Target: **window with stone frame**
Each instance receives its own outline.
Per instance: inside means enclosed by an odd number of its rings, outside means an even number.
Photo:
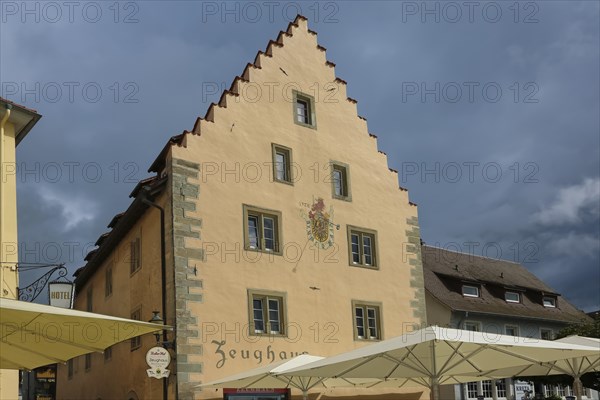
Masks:
[[[353,301],[352,304],[353,309],[354,327],[355,330],[354,335],[355,340],[382,340],[381,308],[381,304],[377,303],[357,301]]]
[[[280,255],[281,253],[280,247],[281,239],[281,212],[272,210],[268,210],[246,205],[243,206],[244,218],[244,246],[245,250],[252,250],[272,253]]]
[[[378,262],[377,233],[376,231],[369,229],[361,228],[349,225],[347,228],[348,232],[348,244],[349,262],[351,266],[356,266],[376,269],[379,267]]]
[[[272,291],[248,290],[248,309],[250,320],[250,335],[267,335],[286,336],[286,297],[285,293]]]

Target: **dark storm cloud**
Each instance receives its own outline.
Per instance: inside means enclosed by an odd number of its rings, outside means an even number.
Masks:
[[[398,169],[400,184],[410,190],[411,200],[418,203],[423,239],[429,243],[460,245],[464,249],[521,262],[580,307],[588,310],[600,307],[599,280],[598,183],[600,164],[598,2],[522,2],[516,11],[513,2],[479,2],[471,17],[461,2],[320,2],[280,3],[271,15],[261,2],[228,2],[231,13],[220,14],[222,2],[154,2],[137,2],[137,9],[121,9],[115,24],[114,10],[103,8],[103,18],[92,24],[75,12],[74,21],[40,22],[4,14],[1,28],[0,81],[19,84],[78,83],[72,102],[63,95],[56,103],[19,92],[7,97],[39,110],[44,117],[19,148],[19,162],[32,171],[50,163],[71,163],[75,177],[68,179],[68,166],[61,166],[62,177],[26,175],[19,183],[20,238],[22,242],[95,242],[113,215],[129,206],[128,196],[136,181],[147,176],[146,170],[169,137],[193,126],[194,121],[220,95],[206,92],[206,85],[227,85],[287,23],[283,8],[291,19],[299,6],[336,67],[336,74],[348,82],[348,95],[359,100],[358,113],[368,118],[370,131],[379,136],[378,147],[388,154],[390,167]],[[90,90],[100,86],[103,96],[97,101],[81,90],[86,84]],[[62,259],[72,268],[83,264],[81,253],[77,259]],[[257,19],[248,3],[260,8],[263,14]],[[502,93],[498,99],[493,94],[498,87]],[[459,19],[453,6],[462,9]],[[502,15],[494,21],[497,8]]]

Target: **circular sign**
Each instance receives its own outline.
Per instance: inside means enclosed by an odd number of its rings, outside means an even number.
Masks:
[[[170,354],[167,349],[160,347],[154,347],[149,349],[146,355],[146,361],[148,365],[151,369],[156,370],[164,369],[171,363],[171,358]]]

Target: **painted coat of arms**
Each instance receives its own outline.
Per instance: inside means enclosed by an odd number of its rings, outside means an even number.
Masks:
[[[302,213],[306,220],[306,226],[308,239],[313,242],[321,248],[326,249],[334,245],[334,225],[332,221],[333,215],[333,207],[331,207],[327,211],[323,198],[318,197],[310,206],[308,213]]]

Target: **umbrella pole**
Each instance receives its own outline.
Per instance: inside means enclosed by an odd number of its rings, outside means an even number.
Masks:
[[[435,378],[431,378],[430,395],[430,400],[439,400],[440,398],[439,387],[439,383],[438,379],[434,377]]]
[[[308,400],[308,391],[306,390],[302,390],[302,392],[303,400]]]
[[[582,400],[582,383],[580,379],[580,376],[576,375],[574,378],[574,383],[573,385],[576,397],[577,397],[577,400]]]

